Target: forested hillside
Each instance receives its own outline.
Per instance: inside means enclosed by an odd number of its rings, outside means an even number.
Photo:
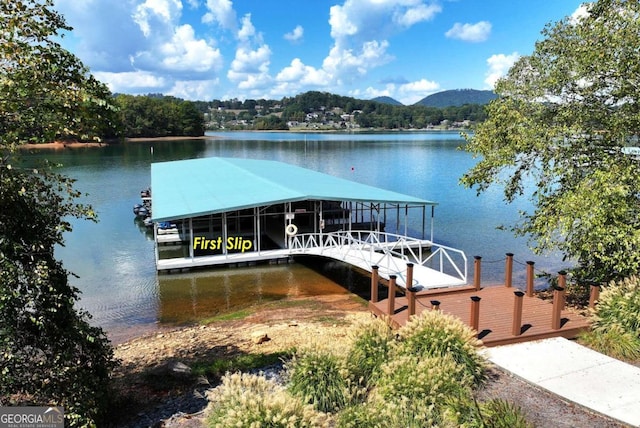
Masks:
[[[120,94],[115,96],[116,104],[120,111],[121,126],[125,137],[155,137],[178,136],[203,136],[205,131],[204,116],[195,103],[173,97],[154,94],[143,96],[136,96]]]
[[[417,102],[415,105],[420,105],[430,107],[444,108],[454,106],[462,106],[466,104],[475,104],[484,105],[498,97],[493,91],[487,90],[463,89],[456,89],[439,92],[428,96]]]

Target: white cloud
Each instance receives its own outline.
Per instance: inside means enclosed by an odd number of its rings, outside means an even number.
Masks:
[[[410,27],[420,22],[427,21],[431,19],[442,10],[441,6],[435,3],[431,4],[419,4],[413,8],[409,8],[401,12],[397,12],[394,16],[394,21],[405,27]]]
[[[100,81],[106,84],[112,92],[137,93],[147,93],[150,91],[155,91],[167,87],[168,83],[167,79],[152,73],[141,71],[136,71],[132,72],[120,72],[116,73],[110,72],[94,72],[93,75]]]
[[[189,25],[182,25],[176,29],[171,41],[167,42],[160,46],[159,51],[163,57],[161,62],[165,69],[169,70],[182,71],[191,70],[199,73],[221,68],[222,62],[222,56],[219,50],[209,45],[202,39],[196,39],[193,28]]]
[[[287,33],[283,36],[284,38],[285,39],[291,42],[296,42],[301,40],[304,34],[304,30],[302,26],[301,25],[297,25],[291,32]]]
[[[219,79],[189,81],[183,81],[183,80],[174,82],[172,88],[167,91],[166,94],[185,99],[192,100],[206,100],[210,99],[216,88],[219,84]]]
[[[436,82],[425,79],[420,80],[403,84],[398,87],[397,96],[399,101],[406,105],[410,105],[415,103],[428,95],[436,92],[440,89],[440,85]]]
[[[233,31],[237,28],[237,16],[232,4],[231,0],[206,0],[206,7],[208,11],[202,18],[202,22],[207,24],[216,23],[222,28],[226,30]]]
[[[471,42],[482,42],[487,40],[491,32],[492,26],[488,21],[481,21],[474,24],[467,24],[455,23],[454,26],[445,33],[446,37]]]
[[[228,79],[237,84],[239,89],[250,89],[261,88],[267,85],[271,80],[269,73],[269,68],[271,52],[269,46],[265,44],[255,49],[251,49],[241,46],[236,51],[236,55],[227,74]]]
[[[256,35],[256,31],[251,21],[251,14],[246,14],[242,19],[242,25],[237,35],[238,39],[242,41],[247,41]]]
[[[502,54],[495,54],[486,60],[489,68],[485,75],[485,82],[490,88],[494,88],[498,79],[504,76],[513,65],[520,57],[517,51],[508,55]]]
[[[154,26],[154,21],[159,21],[162,23],[167,24],[172,22],[180,17],[182,9],[182,2],[179,0],[146,0],[145,2],[137,6],[132,16],[133,20],[138,24],[145,37],[149,37],[151,33],[151,27]]]
[[[322,69],[317,69],[311,66],[305,65],[299,58],[295,58],[290,65],[282,69],[276,76],[275,81],[282,83],[293,83],[297,82],[301,85],[326,86],[331,83],[331,76]]]
[[[573,12],[569,19],[569,23],[576,25],[580,20],[589,16],[589,8],[587,4],[583,3]]]

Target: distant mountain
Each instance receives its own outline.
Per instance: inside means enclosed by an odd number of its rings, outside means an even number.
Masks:
[[[393,98],[386,96],[381,96],[371,99],[371,101],[398,106],[402,106],[403,104]]]
[[[415,105],[421,105],[429,107],[434,107],[441,108],[453,106],[461,106],[465,104],[478,104],[482,105],[487,104],[498,96],[492,91],[488,90],[462,89],[457,89],[455,90],[448,90],[430,95],[415,103]]]

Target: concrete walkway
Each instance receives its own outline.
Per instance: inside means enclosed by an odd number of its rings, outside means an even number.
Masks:
[[[494,364],[523,379],[570,401],[634,427],[640,427],[640,368],[606,356],[564,338],[552,338],[544,340],[487,348],[486,355]]]

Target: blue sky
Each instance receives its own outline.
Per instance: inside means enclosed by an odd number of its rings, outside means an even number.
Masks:
[[[495,82],[519,56],[530,54],[546,23],[555,22],[580,10],[581,0],[230,0],[55,0],[56,7],[74,29],[62,39],[63,46],[73,52],[114,92],[135,94],[160,93],[193,100],[265,98],[278,99],[311,90],[325,91],[364,99],[387,95],[409,105],[430,94],[444,90],[461,88],[492,89]]]

